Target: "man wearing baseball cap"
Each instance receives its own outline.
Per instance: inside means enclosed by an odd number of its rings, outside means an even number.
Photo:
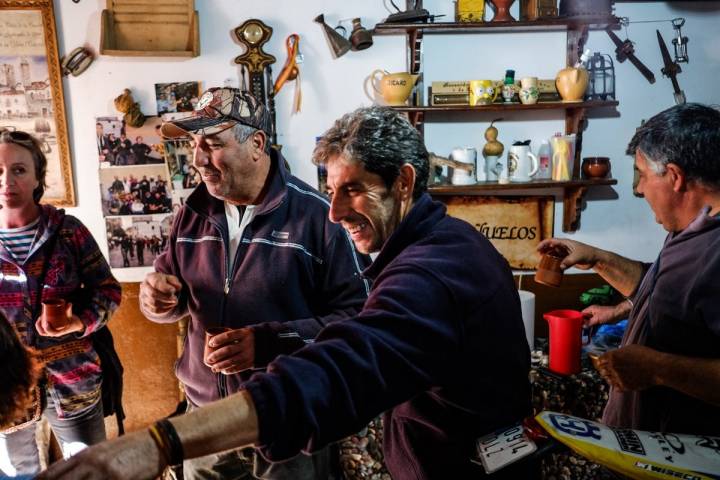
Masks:
[[[344,229],[328,220],[329,203],[320,193],[288,172],[282,155],[268,144],[273,127],[267,108],[249,92],[232,88],[212,88],[201,96],[191,117],[164,123],[160,132],[167,138],[192,138],[195,144],[194,165],[203,179],[175,218],[168,249],[155,260],[155,272],[148,274],[140,288],[140,308],[150,320],[160,323],[174,322],[189,313],[191,319],[183,352],[176,367],[177,376],[183,383],[191,410],[237,392],[253,369],[262,369],[280,353],[289,353],[312,341],[325,324],[354,315],[364,304],[369,286],[359,273],[371,260],[356,252]],[[282,463],[270,464],[251,449],[230,451],[184,462],[185,479],[248,478],[250,470],[259,478],[303,480],[333,478],[327,448],[311,456],[301,455]],[[206,329],[221,326],[227,330],[213,338],[210,355],[204,355]]]

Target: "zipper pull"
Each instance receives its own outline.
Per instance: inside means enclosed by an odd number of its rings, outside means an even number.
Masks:
[[[230,278],[226,278],[225,280],[224,289],[224,293],[226,296],[229,292],[230,284]]]

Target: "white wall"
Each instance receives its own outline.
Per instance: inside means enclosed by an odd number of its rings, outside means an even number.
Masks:
[[[406,70],[405,36],[376,36],[373,48],[332,59],[320,27],[312,21],[317,14],[324,13],[329,24],[359,16],[368,28],[388,16],[381,0],[350,2],[323,0],[195,0],[200,19],[201,56],[191,59],[149,58],[100,56],[82,76],[63,79],[78,206],[67,210],[86,223],[105,252],[105,224],[101,212],[94,134],[94,117],[117,114],[111,101],[127,86],[147,116],[155,113],[154,83],[200,80],[204,88],[226,84],[237,85],[239,72],[232,59],[243,51],[232,35],[233,29],[249,18],[259,18],[275,30],[265,50],[278,57],[273,70],[277,76],[286,58],[284,40],[291,33],[299,33],[305,61],[301,66],[303,105],[301,114],[291,115],[293,83],[288,84],[277,98],[278,140],[295,174],[315,186],[315,167],[309,161],[315,137],[327,129],[336,117],[359,106],[371,104],[363,90],[365,77],[377,67],[393,72]],[[584,138],[584,154],[611,156],[617,199],[594,198],[592,192],[582,215],[582,227],[572,238],[604,246],[634,258],[652,261],[665,235],[643,200],[631,196],[632,161],[624,155],[625,146],[640,120],[673,105],[671,82],[660,74],[661,61],[655,33],[657,27],[669,43],[674,33],[669,22],[631,24],[627,32],[636,45],[637,54],[655,73],[658,82],[651,86],[628,62],[615,64],[619,118],[592,118]],[[425,81],[449,79],[501,78],[506,68],[514,68],[518,74],[552,78],[564,64],[564,33],[425,36],[424,59],[426,68]],[[666,20],[681,16],[687,20],[682,32],[690,38],[689,48],[690,64],[683,64],[679,81],[689,101],[720,103],[716,92],[710,87],[720,75],[720,1],[703,2],[630,2],[617,4],[616,14],[637,20]],[[101,10],[105,7],[105,0],[55,0],[60,55],[86,43],[96,51],[99,47]],[[456,145],[482,146],[488,117],[441,117],[442,122],[425,125],[428,149],[445,155]],[[499,125],[501,139],[506,145],[517,139],[531,138],[536,142],[564,128],[562,113],[537,113],[527,117],[509,116]],[[591,31],[588,43],[589,48],[612,54],[614,48],[604,31]],[[425,1],[425,6],[433,13],[446,13],[445,21],[452,18],[452,2],[445,0]],[[148,269],[117,269],[115,273],[121,281],[140,281]],[[556,234],[561,235],[562,204],[556,204]],[[517,18],[517,1],[512,9]]]

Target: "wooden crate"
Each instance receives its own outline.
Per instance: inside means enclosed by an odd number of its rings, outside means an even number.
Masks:
[[[153,56],[194,57],[200,55],[198,14],[194,7],[194,0],[107,0],[107,7],[102,13],[100,53],[104,55],[117,56]]]

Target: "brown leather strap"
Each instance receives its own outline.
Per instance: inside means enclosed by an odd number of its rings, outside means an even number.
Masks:
[[[90,344],[90,339],[80,339],[38,350],[39,353],[38,358],[42,363],[47,363],[70,357],[80,353],[83,353],[89,350]]]

